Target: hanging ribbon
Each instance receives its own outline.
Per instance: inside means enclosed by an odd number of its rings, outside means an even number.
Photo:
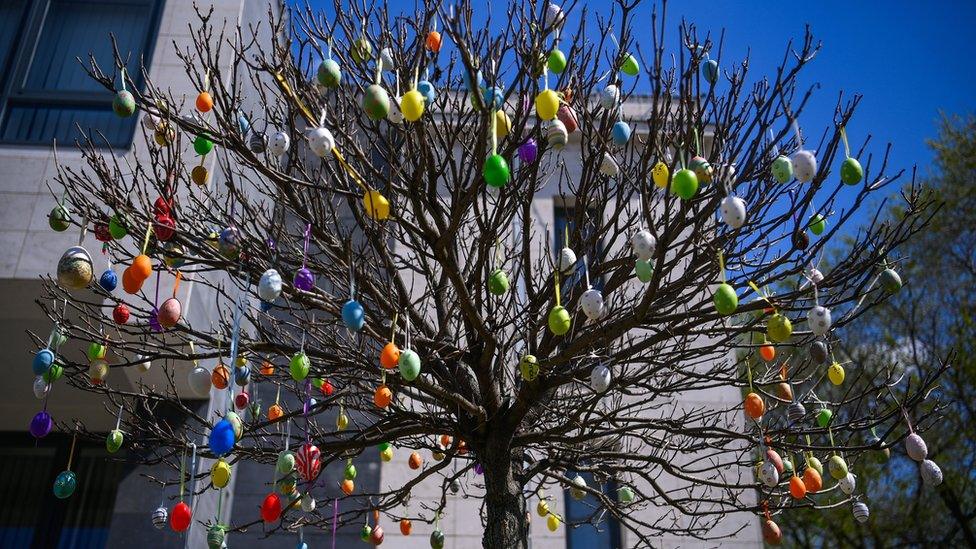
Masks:
[[[720,249],[717,254],[718,258],[720,273],[720,280],[723,284],[726,282],[726,272],[724,258],[724,252]]]
[[[71,470],[73,461],[73,457],[76,445],[77,437],[77,429],[76,429],[72,440],[72,444],[69,453],[69,457],[67,467],[66,469],[69,471]]]
[[[307,224],[303,234],[304,236],[303,257],[302,268],[306,268],[306,263],[308,252],[308,248],[310,240],[311,228],[311,223]]]
[[[149,220],[141,249],[141,253],[145,256],[148,245],[152,231],[152,227],[153,221],[151,217]]]
[[[332,525],[332,549],[335,549],[336,545],[337,524],[338,510],[338,498],[334,498],[334,511]]]
[[[841,125],[839,132],[844,147],[845,153],[846,158],[851,158],[849,145],[845,127]]]

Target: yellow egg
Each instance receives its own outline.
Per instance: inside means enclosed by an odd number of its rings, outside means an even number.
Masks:
[[[556,515],[550,514],[547,519],[547,526],[550,531],[555,532],[559,527],[561,521]]]
[[[363,199],[366,215],[375,220],[386,220],[390,214],[390,205],[388,200],[378,191],[371,189],[364,194]]]
[[[551,120],[555,118],[559,107],[559,99],[557,94],[552,90],[543,90],[536,98],[535,103],[537,115],[544,120]]]
[[[412,122],[420,119],[423,114],[425,107],[425,100],[423,95],[417,89],[412,89],[403,95],[400,104],[400,109],[405,119]]]
[[[511,130],[511,122],[507,114],[501,110],[495,112],[495,136],[500,139],[503,138],[509,134]]]
[[[827,374],[829,379],[833,384],[837,386],[841,385],[844,381],[845,377],[845,370],[838,362],[834,362],[829,366]]]
[[[336,421],[336,425],[337,429],[341,431],[347,429],[349,421],[348,416],[344,413],[340,413],[337,417]]]
[[[392,447],[388,447],[383,450],[380,454],[382,461],[386,462],[390,462],[393,458],[394,453]]]
[[[658,161],[652,169],[652,176],[655,185],[660,188],[666,188],[669,178],[669,171],[667,166],[665,163]]]
[[[222,488],[226,486],[229,482],[231,474],[231,469],[228,463],[225,460],[221,459],[212,465],[210,472],[212,482],[215,487]]]
[[[540,500],[537,505],[537,512],[539,516],[544,517],[549,514],[550,510],[548,504],[546,500]]]

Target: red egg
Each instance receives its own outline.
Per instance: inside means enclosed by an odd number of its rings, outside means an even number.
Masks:
[[[243,391],[235,396],[235,406],[239,409],[243,409],[247,407],[249,402],[249,396],[247,392]]]
[[[159,241],[170,241],[175,235],[175,230],[176,224],[174,219],[168,215],[164,214],[156,217],[153,226],[154,231],[156,236]]]
[[[169,298],[161,305],[158,311],[158,320],[161,326],[165,328],[170,328],[176,325],[180,320],[182,313],[182,307],[179,301],[175,298]]]
[[[381,526],[377,526],[372,529],[370,536],[370,542],[374,545],[379,545],[383,543],[384,539],[384,532]]]
[[[180,502],[175,505],[170,514],[170,526],[173,531],[180,532],[184,532],[189,528],[192,517],[192,511],[189,505],[183,502]]]
[[[261,509],[261,515],[264,521],[268,523],[274,522],[278,520],[281,514],[282,510],[281,500],[278,494],[272,492],[267,495],[262,504]]]
[[[108,224],[103,222],[99,222],[94,225],[94,232],[96,239],[101,242],[108,242],[113,240]]]
[[[154,216],[159,217],[164,215],[169,216],[171,212],[171,209],[169,204],[166,200],[159,196],[154,203]]]
[[[323,394],[327,396],[331,396],[334,392],[334,388],[332,384],[328,380],[324,380],[320,388]]]
[[[130,312],[127,306],[123,303],[116,306],[113,311],[113,318],[116,323],[121,325],[126,324],[130,316]]]

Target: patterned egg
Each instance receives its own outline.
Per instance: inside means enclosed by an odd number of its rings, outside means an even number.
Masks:
[[[66,230],[70,227],[70,215],[67,209],[61,205],[56,205],[49,214],[49,225],[55,232],[62,232]]]
[[[124,303],[119,303],[113,310],[113,319],[117,324],[121,325],[126,324],[130,317],[130,312],[128,308]]]
[[[746,222],[746,204],[744,200],[736,196],[727,196],[720,202],[720,214],[724,223],[735,230],[739,228]]]
[[[533,355],[527,354],[520,359],[519,366],[520,373],[525,380],[530,382],[536,379],[540,371],[537,358]]]
[[[63,368],[60,364],[55,363],[51,367],[42,377],[46,383],[51,384],[58,380],[62,376],[63,372]]]
[[[815,306],[808,311],[807,318],[808,325],[814,334],[820,336],[826,334],[832,324],[831,310],[822,306]]]
[[[414,351],[410,349],[406,349],[401,352],[398,361],[398,368],[403,379],[409,382],[414,380],[420,375],[422,364],[419,355]]]
[[[242,391],[236,395],[235,394],[234,402],[237,409],[242,410],[248,406],[249,402],[249,396],[246,391]]]
[[[609,110],[616,107],[620,99],[620,93],[619,89],[616,85],[610,84],[601,92],[600,99],[600,103],[603,108]]]
[[[799,150],[792,156],[792,162],[795,176],[801,182],[808,182],[812,181],[816,174],[817,170],[817,162],[816,158],[812,152],[805,150]]]
[[[57,279],[59,284],[69,290],[80,290],[85,288],[93,281],[93,268],[91,256],[86,249],[80,246],[74,246],[65,251],[58,263],[57,268]]]
[[[276,469],[280,474],[285,475],[289,474],[294,470],[296,461],[294,453],[285,449],[279,453],[276,462]]]
[[[858,160],[854,158],[848,157],[842,163],[840,171],[840,175],[842,182],[848,185],[854,185],[860,182],[863,176],[863,170]]]
[[[774,464],[769,461],[765,461],[759,469],[759,476],[761,481],[768,487],[772,488],[779,484],[779,474]]]
[[[784,462],[781,457],[776,451],[771,448],[767,448],[765,453],[766,457],[766,461],[772,464],[778,473],[783,473],[785,469],[784,466]]]
[[[208,529],[206,541],[208,549],[221,549],[226,547],[225,541],[226,537],[226,533],[223,526],[216,524]]]
[[[826,343],[822,341],[816,341],[811,344],[809,351],[811,358],[817,363],[823,363],[827,361],[829,357],[829,350]]]
[[[845,381],[846,373],[842,365],[837,362],[833,362],[828,368],[827,374],[830,382],[836,386],[840,386]]]
[[[633,235],[630,242],[633,253],[641,260],[647,261],[652,258],[656,249],[656,239],[647,229],[642,229]]]
[[[902,281],[897,272],[890,268],[886,268],[881,274],[879,280],[883,288],[890,293],[896,293],[902,286]]]
[[[445,543],[445,537],[443,532],[439,528],[435,528],[435,530],[431,533],[429,541],[430,543],[431,549],[444,549]]]
[[[711,183],[714,172],[713,168],[707,160],[700,156],[695,156],[690,161],[688,166],[695,174],[700,183]]]
[[[236,226],[230,226],[221,230],[217,240],[217,245],[221,254],[229,258],[234,258],[240,253],[240,233]]]
[[[383,87],[377,84],[371,84],[365,91],[363,97],[362,106],[367,115],[371,120],[378,121],[386,118],[390,110],[390,102],[389,95]]]
[[[318,447],[309,443],[304,443],[296,454],[296,469],[303,480],[307,481],[311,481],[316,478],[321,467],[320,454]]]
[[[536,510],[538,515],[541,517],[545,517],[550,513],[550,509],[547,500],[540,500],[537,504]]]
[[[331,157],[335,145],[335,141],[331,131],[323,127],[317,127],[308,132],[307,137],[310,148],[314,154],[325,159]]]
[[[572,482],[570,486],[570,495],[574,498],[572,499],[580,500],[584,499],[586,495],[585,488],[588,486],[585,480],[581,475],[576,475]]]
[[[248,141],[248,147],[250,151],[256,154],[264,153],[267,150],[268,140],[267,136],[263,133],[255,131],[250,134]]]
[[[546,7],[545,20],[545,25],[546,29],[552,29],[561,26],[565,20],[565,15],[560,6],[552,2],[549,2]]]
[[[927,458],[927,445],[920,435],[911,432],[905,440],[906,451],[910,458],[916,461],[921,462]]]
[[[312,497],[307,494],[301,498],[300,506],[303,512],[309,513],[313,512],[316,508],[316,500]]]
[[[933,461],[927,459],[922,462],[920,468],[922,478],[925,485],[933,487],[940,485],[943,481],[943,473],[937,464]]]
[[[792,324],[789,318],[779,313],[774,313],[767,322],[767,332],[769,337],[773,342],[782,343],[790,339],[792,332]]]
[[[158,530],[162,530],[166,526],[168,519],[168,511],[164,506],[160,506],[152,513],[151,518],[153,526]]]
[[[571,107],[567,104],[561,104],[557,112],[557,118],[563,123],[566,128],[567,132],[571,134],[577,130],[579,125],[577,116]]]
[[[783,155],[780,155],[773,161],[771,170],[774,177],[779,183],[788,183],[793,177],[793,173],[794,171],[792,161],[787,157]]]
[[[596,365],[592,370],[590,376],[590,385],[593,390],[598,393],[602,393],[607,390],[611,381],[611,371],[606,365],[601,362]]]
[[[496,87],[486,87],[482,93],[482,97],[485,104],[489,109],[494,110],[500,109],[504,103],[504,92],[500,87],[494,86]]]
[[[853,504],[852,509],[853,515],[857,522],[862,523],[867,522],[870,513],[868,507],[865,503],[858,501]]]
[[[546,132],[547,143],[556,150],[562,150],[568,142],[568,132],[564,123],[558,120],[553,120],[549,122]]]
[[[432,83],[426,80],[421,80],[418,84],[416,89],[423,97],[425,107],[429,107],[436,99],[436,88]],[[410,120],[410,115],[405,109],[404,113],[408,120]],[[404,96],[410,95],[410,91]]]
[[[120,90],[113,99],[112,106],[114,113],[123,119],[131,116],[134,114],[136,107],[135,99],[131,92],[124,90]]]
[[[846,478],[849,473],[847,464],[841,456],[837,455],[832,455],[828,462],[828,471],[832,478],[839,481]]]
[[[49,390],[50,386],[45,380],[44,377],[39,375],[35,379],[33,385],[33,390],[35,397],[39,399],[43,399],[47,394]]]
[[[99,284],[104,290],[108,292],[112,292],[117,286],[118,282],[118,278],[116,274],[113,270],[109,269],[102,273],[99,279]]]
[[[629,142],[631,135],[631,128],[625,121],[618,121],[613,125],[611,135],[614,143],[619,146],[625,145]]]
[[[280,295],[282,291],[282,279],[278,271],[272,268],[265,271],[260,278],[258,286],[258,295],[263,301],[272,302],[276,300]]]
[[[600,173],[608,177],[616,177],[619,173],[619,165],[609,152],[605,152],[600,165]]]
[[[554,306],[550,311],[547,319],[549,328],[552,333],[559,336],[565,335],[570,330],[572,320],[568,311],[563,306]]]
[[[585,315],[591,320],[596,320],[602,317],[604,313],[604,301],[602,293],[596,289],[590,288],[580,297],[580,305]]]
[[[557,531],[561,522],[559,518],[553,514],[549,514],[547,518],[547,528],[553,532]]]
[[[561,273],[568,274],[572,273],[578,261],[575,253],[570,247],[563,247],[560,252],[557,264]]]
[[[618,501],[625,504],[630,503],[634,500],[635,494],[632,488],[628,486],[624,486],[617,489],[617,497]]]
[[[180,302],[175,297],[167,299],[159,308],[158,313],[158,320],[161,326],[165,328],[172,328],[180,321],[182,314],[182,307]]]
[[[806,414],[806,410],[802,403],[798,401],[794,401],[789,405],[788,410],[788,416],[789,420],[793,423],[797,423],[801,421]]]
[[[326,88],[337,88],[341,82],[342,73],[338,63],[332,59],[325,59],[320,64],[317,70],[317,78],[319,83]]]
[[[279,131],[272,135],[268,145],[268,149],[271,154],[275,156],[280,156],[287,152],[290,146],[290,138],[287,132]]]
[[[823,280],[824,277],[822,272],[814,266],[810,265],[805,271],[805,276],[814,284],[820,284]]]
[[[837,483],[840,490],[846,495],[851,495],[856,488],[856,476],[849,472],[846,476],[838,480]]]
[[[235,441],[237,441],[241,439],[243,431],[243,423],[239,415],[232,411],[228,411],[225,416],[228,422],[230,423],[233,430]]]
[[[109,367],[107,362],[103,359],[96,359],[90,363],[88,372],[91,383],[95,385],[100,385],[103,383],[109,372]]]
[[[658,161],[652,169],[652,176],[655,186],[662,188],[666,188],[670,177],[668,166],[664,162]]]

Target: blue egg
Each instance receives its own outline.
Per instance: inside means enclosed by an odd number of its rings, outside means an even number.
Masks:
[[[242,113],[238,113],[238,121],[239,127],[241,134],[247,134],[251,126],[249,121],[246,116]]]
[[[433,84],[426,80],[421,80],[417,86],[417,90],[424,96],[425,100],[425,106],[430,106],[434,101],[436,97],[436,90]]]
[[[619,146],[622,146],[628,143],[631,136],[631,128],[625,121],[617,121],[612,128],[612,138],[615,144]]]
[[[702,75],[708,82],[713,84],[717,82],[719,75],[719,66],[717,61],[709,59],[702,66]]]
[[[237,367],[234,372],[235,378],[235,383],[239,386],[245,386],[250,380],[250,368],[244,367]]]
[[[349,300],[344,305],[341,312],[343,321],[350,330],[357,331],[361,330],[365,323],[365,316],[363,306],[357,301],[353,300]]]
[[[39,351],[34,357],[32,367],[34,374],[39,376],[45,374],[52,366],[55,357],[53,352],[49,349],[46,348]]]
[[[114,271],[109,269],[102,273],[99,280],[99,285],[108,292],[112,292],[117,286],[118,282],[118,278]]]
[[[222,456],[228,453],[232,450],[235,443],[235,432],[233,424],[226,418],[222,419],[213,427],[209,436],[209,446],[212,452],[218,456]]]
[[[302,542],[298,542],[297,546],[296,544],[296,549],[308,549],[308,545],[306,543]]]
[[[474,80],[472,80],[472,75],[462,66],[462,78],[464,83],[468,90],[473,92],[477,91],[484,86],[484,82],[482,72],[477,69]]]
[[[496,110],[502,107],[504,100],[504,93],[502,89],[496,86],[497,87],[485,88],[483,92],[483,99],[485,104],[491,108]]]

